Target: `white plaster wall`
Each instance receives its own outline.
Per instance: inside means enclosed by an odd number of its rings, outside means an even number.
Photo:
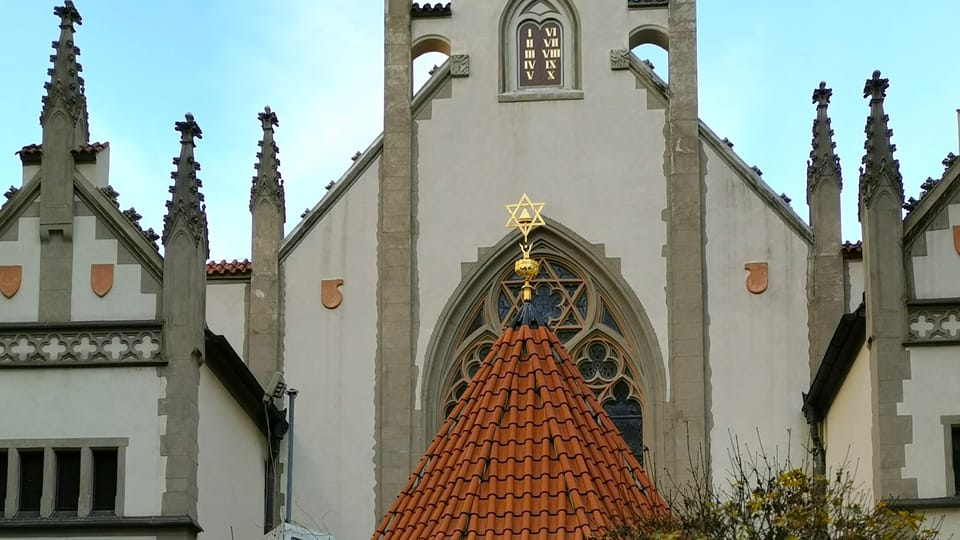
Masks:
[[[925,512],[927,518],[926,523],[933,525],[939,523],[940,527],[939,531],[942,538],[951,538],[960,537],[960,509],[932,509]]]
[[[378,165],[376,161],[365,171],[348,192],[335,204],[283,263],[286,296],[284,300],[285,334],[285,375],[288,386],[298,389],[295,446],[296,476],[293,497],[293,520],[316,530],[328,529],[339,540],[368,539],[380,516],[375,516],[374,431],[374,392],[377,325],[377,215]],[[342,305],[333,311],[321,305],[321,279],[342,279]]]
[[[477,261],[477,248],[496,245],[506,234],[504,204],[516,201],[524,191],[534,200],[546,202],[545,213],[590,242],[605,245],[607,257],[621,258],[623,276],[636,293],[654,328],[663,357],[667,358],[666,334],[665,259],[661,256],[667,230],[661,214],[665,206],[666,181],[663,170],[665,110],[647,108],[647,95],[631,72],[610,70],[610,49],[626,48],[631,24],[624,4],[617,2],[594,2],[580,8],[582,44],[581,65],[584,100],[499,103],[499,34],[496,30],[504,2],[462,2],[450,22],[453,53],[470,53],[470,77],[452,80],[452,98],[433,100],[431,118],[417,121],[418,226],[419,236],[417,245],[420,322],[416,361],[419,372],[416,408],[422,408],[425,353],[442,311],[461,280],[461,263]]]
[[[960,255],[955,248],[953,226],[960,226],[960,204],[950,204],[947,209],[949,216],[949,229],[925,231],[926,239],[927,255],[912,258],[914,276],[913,281],[916,297],[918,299],[951,298],[960,297],[960,282],[957,278],[960,273]]]
[[[247,308],[246,303],[246,293],[249,283],[241,281],[224,281],[208,280],[206,287],[206,319],[208,327],[215,333],[226,337],[235,351],[246,361],[245,353],[246,325]]]
[[[785,454],[788,444],[791,456],[800,460],[809,433],[801,412],[801,393],[809,388],[809,371],[806,280],[808,245],[712,148],[705,146],[706,192],[706,246],[708,313],[709,394],[713,467],[719,481],[730,465],[727,451],[733,437],[753,446],[761,441],[769,453]],[[747,290],[745,263],[768,262],[768,290],[756,296]]]
[[[849,284],[847,293],[848,299],[847,312],[851,313],[855,311],[863,301],[863,294],[865,290],[865,285],[864,266],[862,260],[845,260],[846,282]]]
[[[20,217],[17,223],[10,225],[18,228],[18,241],[0,241],[0,265],[21,266],[21,283],[18,292],[10,299],[0,294],[0,322],[36,322],[39,317],[39,278],[40,258],[39,217]]]
[[[71,319],[76,321],[152,320],[157,316],[157,295],[152,293],[141,294],[141,274],[143,270],[139,264],[117,264],[117,239],[96,240],[96,228],[97,218],[93,216],[76,216],[74,220],[72,289],[71,296]],[[93,292],[90,279],[91,264],[114,264],[113,287],[102,299]]]
[[[197,537],[207,539],[260,540],[263,536],[265,464],[267,457],[266,440],[254,423],[219,380],[208,368],[202,367],[200,374],[199,401],[200,418],[199,422],[198,509],[199,521],[205,531]]]
[[[960,384],[960,346],[944,346],[940,347],[914,347],[909,349],[910,359],[910,378],[903,383],[903,401],[898,404],[898,414],[912,416],[913,430],[913,444],[906,444],[906,465],[902,470],[904,478],[916,478],[918,483],[918,497],[950,497],[954,493],[947,493],[947,467],[946,463],[947,435],[940,416],[960,416],[960,393],[956,392]]]
[[[825,419],[823,437],[826,450],[826,462],[829,477],[841,469],[852,475],[857,487],[872,494],[873,476],[872,409],[869,349],[864,345],[859,352],[844,381]]]
[[[160,437],[165,431],[165,418],[157,415],[158,400],[162,394],[162,380],[154,367],[133,368],[5,370],[0,380],[0,411],[28,411],[29,414],[0,414],[0,439],[129,438],[129,444],[125,452],[124,514],[130,516],[160,515],[161,498],[165,485],[165,457],[160,456]]]

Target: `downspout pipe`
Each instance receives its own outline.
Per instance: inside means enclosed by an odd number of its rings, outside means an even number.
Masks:
[[[295,401],[298,394],[298,390],[292,388],[287,391],[289,399],[289,410],[287,450],[286,481],[285,520],[288,523],[292,523],[293,483],[294,463],[293,459],[294,451],[294,425]]]

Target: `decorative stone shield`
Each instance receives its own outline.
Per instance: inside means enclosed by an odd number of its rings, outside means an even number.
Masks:
[[[94,293],[99,297],[104,297],[112,288],[114,277],[114,264],[91,264],[90,278],[91,282],[91,287]]]
[[[768,286],[768,263],[764,262],[757,262],[755,263],[749,263],[745,264],[745,269],[749,272],[746,281],[746,289],[753,294],[761,294],[767,290]]]
[[[0,293],[6,298],[12,298],[18,291],[21,285],[22,271],[22,266],[16,265],[10,265],[6,266],[0,266]]]
[[[324,307],[331,310],[339,307],[342,302],[342,293],[338,288],[343,285],[344,280],[342,279],[321,280],[321,300]]]
[[[959,256],[960,254],[960,226],[952,226],[953,233],[953,237],[955,250]]]

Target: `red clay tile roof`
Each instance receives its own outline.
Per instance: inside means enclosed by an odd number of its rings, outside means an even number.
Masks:
[[[506,330],[493,347],[372,537],[376,540],[400,540],[452,538],[532,538],[548,540],[592,538],[622,523],[665,511],[665,505],[615,427],[586,384],[555,334],[542,326],[527,324]]]
[[[97,154],[109,147],[109,142],[94,142],[80,144],[72,151],[79,162],[90,162],[94,161]],[[23,164],[35,164],[40,162],[40,158],[42,154],[42,146],[39,144],[28,144],[15,153],[19,155]]]
[[[863,254],[862,251],[862,241],[852,242],[847,241],[843,243],[841,247],[842,253],[844,259],[862,259]]]
[[[252,264],[248,259],[240,260],[235,259],[231,261],[222,260],[218,262],[216,261],[209,261],[206,265],[206,272],[208,276],[241,275],[246,275],[252,273]]]

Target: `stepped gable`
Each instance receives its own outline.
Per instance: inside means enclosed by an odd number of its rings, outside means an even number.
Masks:
[[[615,526],[666,512],[666,505],[585,382],[558,338],[528,302],[494,345],[374,534],[372,539],[495,538],[583,539],[596,537]]]

